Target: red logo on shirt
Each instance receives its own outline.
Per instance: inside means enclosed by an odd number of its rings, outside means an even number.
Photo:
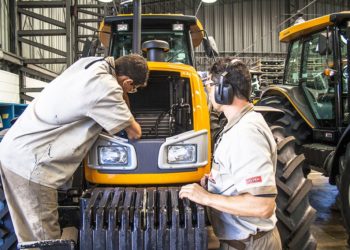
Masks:
[[[262,177],[260,176],[254,176],[256,177],[252,177],[248,179],[246,179],[246,184],[250,184],[262,182]]]

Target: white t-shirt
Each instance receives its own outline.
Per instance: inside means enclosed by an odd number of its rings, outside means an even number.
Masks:
[[[253,111],[251,105],[247,105],[241,113],[228,122],[224,129],[224,133],[215,150],[211,173],[211,181],[208,182],[208,190],[213,193],[229,196],[234,196],[245,193],[249,193],[255,195],[277,194],[275,179],[275,175],[277,160],[277,148],[272,134],[262,115]],[[268,231],[274,228],[277,220],[275,213],[268,219],[237,216],[219,211],[210,207],[209,215],[215,233],[218,238],[224,240],[237,240],[246,239],[250,234],[254,235],[258,231]]]
[[[53,188],[57,188],[65,184],[73,174],[96,139],[103,128],[110,133],[113,134],[129,126],[134,119],[123,98],[123,91],[113,74],[111,67],[104,61],[99,61],[93,64],[89,68],[85,69],[88,64],[100,58],[90,57],[81,59],[72,65],[58,77],[50,83],[28,107],[5,136],[0,144],[0,158],[2,166],[31,181]]]

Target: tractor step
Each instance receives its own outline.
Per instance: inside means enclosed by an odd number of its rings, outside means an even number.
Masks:
[[[81,202],[81,211],[82,213],[80,235],[80,250],[105,249],[113,250],[118,249],[172,249],[207,249],[207,219],[205,213],[205,209],[200,205],[193,203],[186,199],[180,199],[178,193],[180,188],[174,187],[127,188],[120,187],[116,188],[97,188],[91,189],[84,193]]]
[[[331,153],[335,151],[336,147],[327,145],[325,144],[317,143],[313,143],[311,144],[306,144],[302,145],[301,150],[304,155],[306,159],[306,163],[312,166],[312,168],[316,170],[325,173],[327,176],[327,173],[325,163],[327,162],[327,158],[329,157]]]
[[[74,241],[70,240],[63,240],[57,239],[59,240],[45,240],[41,241],[23,242],[18,244],[18,249],[31,249],[50,250],[73,250],[75,249],[75,245]]]

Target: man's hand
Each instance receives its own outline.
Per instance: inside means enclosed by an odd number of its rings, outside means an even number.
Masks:
[[[125,128],[125,130],[128,136],[128,139],[132,140],[140,138],[142,134],[141,127],[134,119],[133,122],[129,126]]]
[[[179,193],[180,199],[187,198],[192,201],[202,205],[207,206],[208,202],[210,198],[211,193],[207,192],[204,188],[199,185],[195,183],[194,183],[182,187]]]
[[[208,184],[209,174],[205,174],[201,179],[200,181],[200,185],[206,190],[208,190]]]

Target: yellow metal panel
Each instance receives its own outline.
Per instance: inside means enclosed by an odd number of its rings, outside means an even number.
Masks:
[[[106,25],[105,26],[104,21],[102,21],[99,28],[99,38],[104,47],[107,48],[109,47],[110,36],[111,32],[111,27],[110,25]]]
[[[193,121],[194,130],[197,131],[204,129],[208,130],[208,163],[206,166],[199,168],[195,171],[189,172],[184,172],[181,168],[175,173],[145,174],[133,174],[132,172],[129,174],[104,174],[99,172],[99,171],[88,168],[86,162],[84,163],[85,167],[85,173],[86,179],[90,182],[100,184],[129,185],[143,185],[150,184],[148,185],[198,182],[202,178],[204,174],[210,172],[211,160],[211,142],[209,113],[208,108],[206,94],[203,87],[202,81],[193,67],[183,64],[159,62],[148,62],[148,64],[150,71],[164,71],[179,72],[182,78],[189,78],[192,96],[193,117],[194,123]]]
[[[194,47],[198,47],[201,43],[202,41],[204,36],[203,27],[200,21],[197,18],[196,25],[192,25],[190,28],[191,31],[192,41]]]
[[[268,88],[268,92],[273,91],[277,92],[281,94],[288,99],[288,100],[292,105],[305,122],[312,128],[316,128],[315,127],[312,123],[303,113],[298,107],[295,102],[291,99],[286,90],[283,89],[278,87],[279,86],[272,86]]]
[[[195,20],[197,20],[195,25],[191,25],[190,28],[192,38],[192,42],[194,47],[198,47],[201,43],[203,39],[204,36],[203,27],[201,23],[198,19]],[[99,38],[104,47],[108,48],[109,44],[111,30],[111,26],[109,24],[107,25],[106,26],[102,20],[100,27],[99,28]],[[142,14],[142,16],[155,16],[153,15],[162,16],[185,16],[182,14]],[[117,16],[131,16],[134,14],[121,14]]]
[[[325,15],[327,16],[324,16],[307,21],[304,22],[290,27],[280,32],[279,37],[280,41],[283,42],[289,42],[301,36],[303,36],[324,28],[328,26],[329,25],[333,24],[330,20],[330,15]]]

